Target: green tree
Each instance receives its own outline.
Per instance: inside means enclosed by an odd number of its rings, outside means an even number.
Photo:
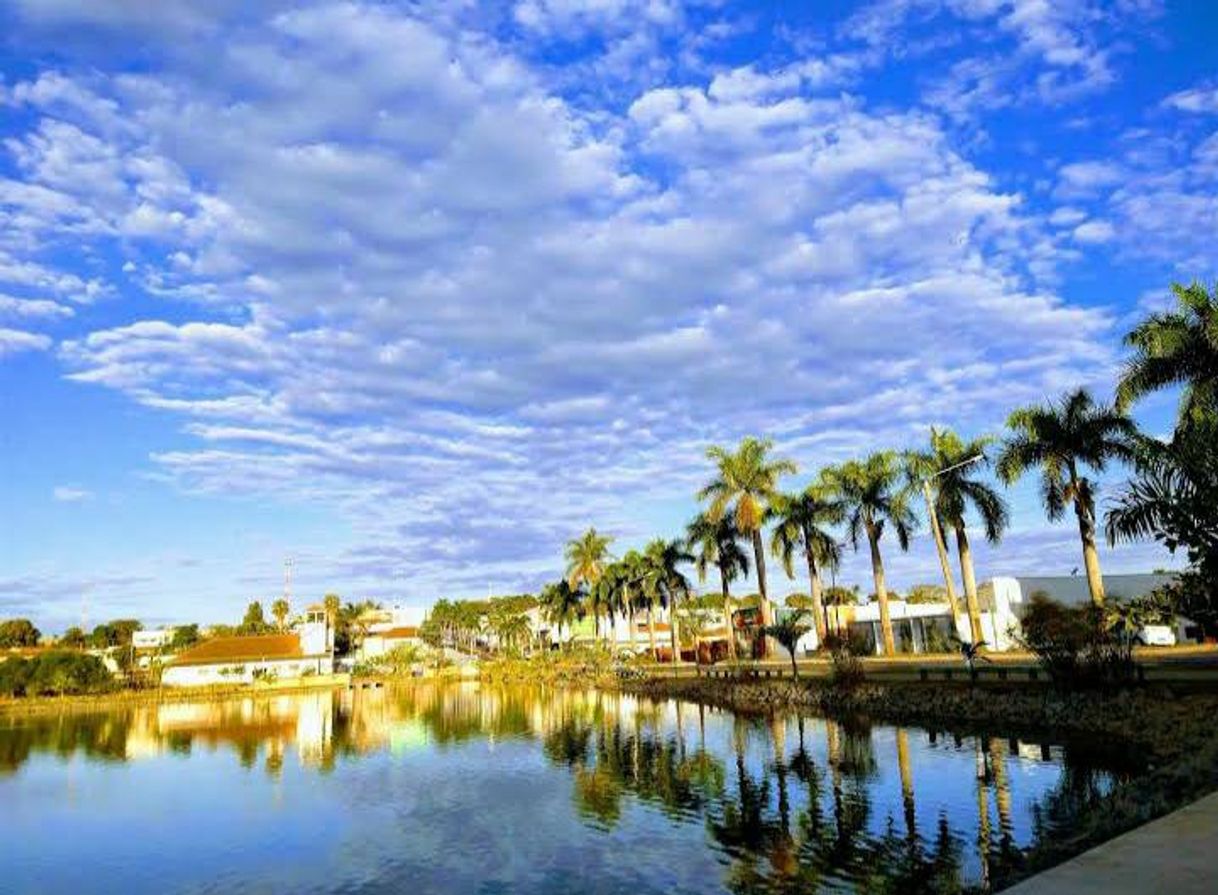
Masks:
[[[745,437],[735,451],[714,445],[707,450],[707,456],[716,467],[716,476],[698,494],[699,501],[709,501],[708,515],[715,521],[730,512],[740,533],[752,540],[763,625],[773,624],[773,607],[768,598],[764,549],[762,534],[765,513],[772,500],[779,494],[779,481],[782,476],[795,473],[798,467],[790,460],[769,458],[773,445],[771,440]]]
[[[583,607],[580,593],[571,587],[566,578],[543,587],[540,600],[543,615],[549,623],[555,625],[560,641],[564,627],[569,631],[574,622],[583,617]]]
[[[772,637],[788,651],[794,676],[797,680],[799,676],[796,658],[796,650],[799,640],[810,630],[810,626],[802,622],[807,614],[800,609],[787,614],[779,621],[774,624],[766,627],[764,632],[766,636]]]
[[[243,634],[262,634],[267,628],[262,605],[260,601],[253,601],[248,604],[240,627]]]
[[[840,548],[836,537],[829,527],[842,524],[847,516],[844,504],[822,483],[814,484],[795,495],[778,495],[771,503],[765,518],[774,525],[771,537],[771,550],[781,561],[788,577],[794,579],[793,557],[797,549],[802,552],[807,563],[810,585],[811,611],[819,642],[823,642],[827,632],[824,610],[821,568],[834,569],[840,564]]]
[[[193,624],[180,625],[176,627],[170,644],[170,650],[177,651],[186,649],[198,643],[201,639],[198,623],[192,623]]]
[[[590,528],[587,532],[567,544],[564,553],[567,562],[566,577],[569,587],[575,591],[583,591],[590,595],[595,591],[596,585],[603,575],[607,564],[610,560],[609,548],[612,538],[598,533],[595,528]],[[588,606],[593,613],[595,626],[598,637],[600,629],[600,608],[597,604]]]
[[[1117,408],[1123,411],[1146,394],[1171,386],[1183,386],[1179,417],[1181,425],[1213,417],[1218,411],[1218,286],[1212,292],[1196,282],[1188,286],[1171,284],[1177,303],[1176,310],[1153,314],[1128,333],[1124,341],[1135,352],[1126,365],[1117,388]]]
[[[749,564],[747,553],[740,546],[741,533],[731,515],[725,515],[716,520],[706,513],[699,513],[688,525],[686,531],[686,543],[694,558],[695,569],[701,582],[705,582],[711,564],[719,570],[723,604],[723,620],[727,636],[730,659],[736,659],[736,646],[732,616],[730,584],[738,578],[748,576]]]
[[[856,551],[864,534],[869,545],[875,590],[880,607],[883,646],[886,656],[896,652],[880,543],[887,526],[891,525],[902,551],[908,549],[910,535],[917,522],[908,503],[908,492],[899,486],[903,470],[895,452],[887,451],[873,454],[864,460],[853,460],[822,471],[822,482],[836,494],[846,507],[849,537]]]
[[[58,643],[62,647],[74,649],[80,649],[84,648],[87,642],[87,637],[83,630],[78,626],[72,626],[65,630],[64,634],[59,638]]]
[[[693,562],[694,558],[685,548],[681,540],[654,539],[645,547],[644,558],[647,564],[644,591],[654,605],[666,607],[670,610],[670,631],[674,664],[680,661],[680,638],[678,614],[681,602],[689,597],[690,591],[689,581],[679,569],[680,565]],[[649,632],[653,628],[649,615]]]
[[[41,633],[28,619],[18,618],[0,622],[0,648],[13,648],[32,647],[37,645],[41,637]]]
[[[940,523],[953,529],[955,533],[972,639],[975,644],[983,641],[977,585],[970,543],[968,536],[966,516],[970,510],[980,518],[986,538],[992,544],[997,544],[1009,523],[1009,513],[1006,502],[996,489],[980,479],[978,473],[990,464],[986,453],[994,439],[980,438],[965,442],[951,430],[931,428],[929,451],[911,453],[906,457],[912,472],[921,481],[933,480],[933,509]]]
[[[90,636],[90,645],[96,648],[131,647],[134,632],[142,629],[142,624],[138,620],[130,619],[117,619],[96,626]]]
[[[286,626],[286,620],[290,612],[290,605],[287,599],[281,597],[274,601],[271,608],[272,614],[276,621],[276,625],[280,630],[284,630]]]
[[[998,459],[997,470],[1001,479],[1009,484],[1031,469],[1040,469],[1042,500],[1050,520],[1060,520],[1068,505],[1072,505],[1077,518],[1091,598],[1098,607],[1104,604],[1104,588],[1095,541],[1096,521],[1096,485],[1081,472],[1086,466],[1099,473],[1113,460],[1130,462],[1135,459],[1136,427],[1130,419],[1113,407],[1096,403],[1088,391],[1079,389],[1050,404],[1022,408],[1013,412],[1008,419],[1009,436]]]

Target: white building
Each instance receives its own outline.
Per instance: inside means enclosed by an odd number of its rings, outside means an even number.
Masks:
[[[375,620],[368,623],[362,641],[357,648],[356,661],[364,662],[378,658],[401,646],[422,646],[421,629],[426,617],[426,610],[421,607],[395,605],[385,610],[378,610],[373,616]]]
[[[327,622],[322,606],[311,606],[297,631],[291,633],[213,638],[202,642],[178,655],[166,665],[162,674],[162,683],[168,686],[201,686],[251,682],[260,678],[289,679],[314,674],[330,674],[333,669],[333,632]]]
[[[173,627],[150,630],[136,630],[132,636],[132,644],[136,650],[156,650],[168,646],[172,641],[176,631]]]

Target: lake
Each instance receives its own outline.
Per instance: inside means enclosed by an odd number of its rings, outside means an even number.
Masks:
[[[453,684],[421,684],[375,690],[331,691],[125,708],[105,713],[0,717],[0,888],[7,893],[568,893],[666,893],[865,891],[948,891],[985,883],[1035,841],[1068,827],[1080,809],[1138,770],[1114,748],[1010,738],[1001,731],[960,738],[915,728],[831,722],[814,716],[745,717],[687,702],[653,701],[612,693]]]

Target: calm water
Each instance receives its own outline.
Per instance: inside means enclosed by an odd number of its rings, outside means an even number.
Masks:
[[[959,739],[918,729],[838,724],[813,717],[746,718],[688,703],[643,701],[614,694],[451,685],[146,707],[95,715],[0,720],[0,889],[6,892],[86,893],[305,892],[314,893],[683,892],[946,891],[992,879],[1031,842],[1069,824],[1076,810],[1134,772],[1094,749],[989,736]]]

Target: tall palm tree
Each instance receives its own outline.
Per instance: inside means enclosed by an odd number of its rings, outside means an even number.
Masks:
[[[1178,309],[1151,315],[1128,334],[1124,342],[1134,350],[1134,356],[1127,362],[1117,388],[1117,408],[1123,412],[1135,401],[1148,393],[1173,385],[1183,386],[1179,417],[1182,426],[1194,422],[1204,414],[1218,412],[1218,287],[1208,292],[1200,282],[1186,286],[1172,284]]]
[[[693,553],[695,568],[700,580],[704,584],[709,566],[713,565],[719,569],[723,603],[724,624],[727,635],[730,659],[736,659],[735,639],[732,621],[730,583],[739,577],[748,575],[749,563],[747,554],[739,544],[741,535],[732,516],[725,515],[715,522],[707,513],[699,513],[686,527],[686,546]]]
[[[1095,541],[1096,519],[1096,488],[1094,482],[1081,473],[1082,466],[1101,473],[1110,460],[1130,462],[1134,459],[1137,430],[1132,420],[1111,406],[1096,403],[1087,389],[1079,389],[1049,404],[1021,408],[1011,413],[1007,424],[1011,432],[998,459],[997,470],[1001,479],[1009,484],[1033,468],[1040,468],[1042,500],[1050,521],[1060,519],[1068,505],[1073,505],[1078,523],[1091,598],[1095,605],[1103,606],[1105,594]]]
[[[290,606],[287,599],[282,597],[275,600],[272,604],[271,608],[272,614],[276,621],[277,627],[282,631],[285,627],[286,620],[290,612]]]
[[[591,594],[604,572],[606,565],[610,559],[609,548],[612,538],[601,534],[593,527],[578,538],[571,541],[565,546],[565,557],[567,561],[566,578],[571,589],[578,591],[582,589]],[[599,624],[600,616],[596,606],[592,606],[596,630],[599,637]]]
[[[793,578],[793,556],[797,548],[803,551],[807,564],[810,584],[811,607],[818,643],[823,644],[827,633],[823,600],[823,586],[820,574],[821,568],[836,568],[840,562],[840,550],[837,539],[827,526],[840,525],[846,520],[844,503],[821,483],[814,483],[798,494],[780,495],[772,501],[765,517],[775,525],[771,538],[771,550],[782,561],[784,569],[789,578]]]
[[[645,590],[654,603],[669,608],[671,638],[674,664],[680,662],[680,638],[678,612],[679,606],[690,595],[690,583],[678,567],[685,563],[692,563],[695,559],[685,548],[680,540],[655,539],[648,544],[644,552],[647,568],[647,575],[645,579]],[[653,626],[649,615],[649,629]]]
[[[716,477],[697,494],[700,501],[710,501],[708,515],[716,521],[729,512],[733,515],[737,528],[752,540],[763,626],[773,625],[773,607],[768,597],[762,529],[766,509],[778,493],[778,481],[783,475],[794,474],[798,469],[791,460],[769,458],[773,445],[772,440],[745,437],[735,451],[714,445],[707,450],[707,456],[716,466]]]
[[[887,656],[896,652],[880,544],[886,526],[891,525],[902,551],[908,549],[910,534],[917,522],[909,505],[907,490],[900,487],[902,472],[897,455],[889,450],[873,454],[864,460],[854,460],[823,470],[822,481],[846,506],[849,538],[857,551],[861,536],[865,535],[869,545],[876,594],[880,609],[883,649]]]
[[[933,478],[933,510],[941,524],[950,526],[955,532],[973,644],[979,644],[983,641],[977,585],[965,517],[970,507],[980,517],[988,542],[997,544],[1009,523],[1009,513],[1006,502],[996,489],[978,478],[978,471],[990,464],[986,452],[993,442],[992,438],[984,437],[965,442],[952,430],[931,428],[929,451],[909,453],[908,460],[912,472],[923,481]]]

